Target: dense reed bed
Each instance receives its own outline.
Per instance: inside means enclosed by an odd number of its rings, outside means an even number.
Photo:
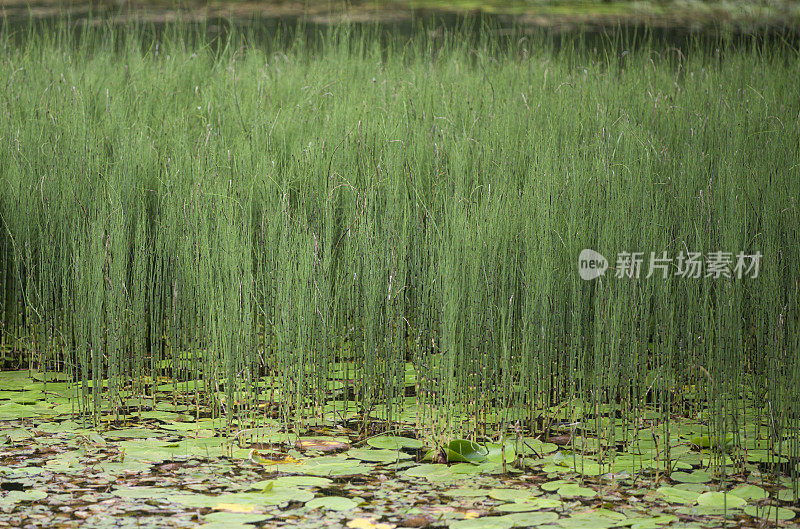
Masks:
[[[407,423],[432,436],[536,432],[542,417],[580,418],[605,439],[618,439],[627,426],[649,420],[666,435],[676,414],[698,419],[719,439],[760,428],[797,457],[800,390],[798,311],[800,152],[800,60],[795,49],[782,43],[691,43],[679,50],[657,40],[610,40],[599,48],[575,38],[495,37],[489,31],[422,33],[405,41],[340,26],[314,39],[254,40],[243,32],[212,40],[185,28],[70,31],[64,27],[51,32],[5,30],[0,40],[0,315],[3,346],[36,369],[64,372],[74,383],[77,407],[95,414],[151,397],[157,384],[169,384],[198,408],[246,426],[281,419],[289,426],[370,418]],[[601,278],[586,282],[579,276],[578,255],[586,247],[602,253],[612,268]],[[644,252],[641,277],[627,278],[615,259],[619,252]],[[680,252],[702,252],[702,277],[680,277]],[[758,276],[736,277],[737,253],[762,254]],[[731,277],[705,277],[717,251],[732,252]],[[673,258],[667,273],[646,277],[651,252]]]

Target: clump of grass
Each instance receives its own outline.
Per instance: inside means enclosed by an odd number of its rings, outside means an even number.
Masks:
[[[171,383],[178,394],[242,424],[257,424],[276,412],[297,429],[310,422],[344,420],[354,412],[387,420],[413,420],[419,428],[447,434],[488,435],[500,427],[535,432],[541,411],[590,418],[613,441],[614,429],[655,418],[668,435],[673,414],[700,414],[719,438],[749,423],[770,429],[774,441],[791,440],[796,454],[800,389],[797,277],[800,107],[797,51],[781,44],[690,43],[681,52],[653,39],[633,46],[621,38],[598,50],[575,39],[492,37],[485,29],[469,40],[458,33],[421,33],[405,43],[340,26],[308,46],[304,40],[260,42],[235,32],[216,41],[177,27],[88,30],[78,35],[63,27],[54,31],[0,39],[0,85],[4,86],[0,125],[0,306],[2,341],[23,350],[32,367],[69,372],[83,409],[94,412],[153,395],[153,385]],[[758,279],[660,277],[625,279],[580,280],[576,261],[582,248],[594,248],[613,261],[618,252],[727,252],[763,253]],[[702,399],[686,401],[686,391],[697,391]]]

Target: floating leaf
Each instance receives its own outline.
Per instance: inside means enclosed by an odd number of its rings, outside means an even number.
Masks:
[[[345,442],[324,438],[301,438],[295,443],[295,447],[299,450],[316,450],[322,452],[334,452],[346,450],[350,448],[350,444]]]
[[[506,512],[520,512],[554,508],[561,506],[564,501],[550,498],[532,498],[532,499],[519,502],[507,503],[499,506],[495,508],[495,511]]]
[[[511,502],[517,502],[532,499],[533,497],[530,492],[525,489],[513,489],[508,488],[504,489],[491,489],[488,493],[489,497],[500,501]]]
[[[367,444],[372,447],[379,449],[389,449],[398,450],[406,448],[411,449],[418,449],[423,447],[424,443],[417,439],[398,436],[389,436],[387,435],[368,439]]]
[[[120,497],[140,499],[143,498],[165,498],[174,495],[175,491],[167,488],[151,487],[119,487],[111,491],[113,495]]]
[[[265,454],[257,450],[253,449],[249,453],[249,459],[254,463],[265,466],[292,464],[300,464],[299,460],[287,454],[273,453]]]
[[[597,492],[593,489],[579,486],[578,484],[572,483],[568,483],[558,488],[556,492],[563,498],[586,497],[592,497],[597,495]]]
[[[670,478],[681,483],[707,483],[713,480],[713,475],[704,471],[697,470],[692,472],[674,472],[670,474]]]
[[[559,518],[558,514],[551,512],[523,512],[519,513],[511,514],[498,517],[501,519],[510,521],[512,523],[512,527],[536,527],[554,522]]]
[[[725,436],[724,441],[720,446],[718,438],[711,436],[698,436],[691,438],[691,443],[699,447],[716,449],[721,448],[724,450],[730,449],[733,445],[734,439],[734,435],[730,433]]]
[[[221,512],[214,512],[203,516],[203,521],[208,523],[231,524],[253,524],[265,521],[271,518],[271,516],[267,514],[256,514],[225,511]]]
[[[672,487],[663,486],[658,488],[656,492],[664,498],[668,503],[689,504],[695,504],[700,494],[697,492],[689,491]]]
[[[560,487],[570,483],[564,480],[555,480],[548,482],[543,483],[539,486],[545,491],[552,492],[556,491]]]
[[[747,503],[745,499],[722,492],[706,492],[697,497],[697,503],[702,506],[725,509],[723,508],[732,509],[739,508]]]
[[[744,513],[754,517],[758,517],[766,519],[779,520],[792,520],[795,516],[795,512],[786,508],[771,506],[759,506],[749,505],[744,508]]]
[[[358,460],[348,459],[342,455],[335,456],[323,456],[305,460],[300,464],[293,464],[280,467],[281,471],[286,472],[293,472],[325,477],[332,476],[349,476],[369,473],[372,469],[372,467],[362,464]]]
[[[393,463],[400,460],[413,458],[411,455],[395,450],[361,449],[352,449],[345,454],[349,457],[369,462],[382,463]]]
[[[255,529],[256,525],[239,522],[222,521],[222,522],[213,521],[211,522],[205,523],[197,526],[193,529]]]
[[[664,514],[653,516],[633,519],[628,527],[631,529],[657,529],[659,526],[669,524],[678,520],[678,517],[670,514]]]
[[[452,529],[511,529],[514,525],[514,521],[508,517],[509,515],[503,516],[485,516],[480,518],[460,520],[451,522],[449,526]]]
[[[47,497],[47,493],[41,490],[19,491],[13,490],[8,492],[5,496],[0,496],[0,506],[5,505],[13,505],[18,503],[38,501]]]
[[[445,450],[448,462],[466,462],[477,463],[483,461],[488,454],[488,450],[481,445],[473,441],[462,439],[455,439],[448,444]]]
[[[791,502],[797,502],[799,494],[791,489],[781,489],[778,493],[778,499],[782,501]]]
[[[689,507],[683,507],[676,509],[675,513],[691,516],[716,516],[725,515],[728,517],[732,517],[739,514],[742,511],[731,509],[726,510],[718,507],[696,505]]]
[[[768,498],[768,493],[764,489],[750,484],[737,487],[730,491],[730,494],[747,500],[756,500]]]
[[[603,529],[617,526],[626,521],[627,517],[623,514],[603,509],[594,509],[594,510],[577,513],[565,518],[560,518],[556,523],[561,526],[568,529]]]
[[[327,478],[315,476],[304,476],[300,475],[298,476],[284,476],[276,478],[274,482],[276,486],[289,487],[293,486],[308,487],[328,487],[334,482]]]

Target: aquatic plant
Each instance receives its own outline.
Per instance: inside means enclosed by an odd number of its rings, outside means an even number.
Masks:
[[[174,397],[196,405],[196,414],[224,415],[237,430],[279,419],[296,430],[313,423],[401,421],[435,438],[523,435],[575,420],[609,444],[639,440],[630,426],[650,425],[655,438],[670,440],[672,415],[696,417],[720,455],[731,449],[713,440],[762,432],[796,459],[800,393],[797,273],[800,112],[797,50],[779,41],[689,43],[679,51],[657,40],[610,40],[599,50],[578,38],[497,36],[485,28],[466,39],[463,32],[421,33],[406,40],[340,26],[310,43],[299,37],[261,41],[237,31],[217,39],[180,27],[71,30],[66,28],[0,36],[0,220],[0,342],[5,352],[39,370],[68,373],[79,409],[93,417],[153,401],[154,388],[171,385]],[[593,282],[581,279],[577,257],[588,247],[608,258],[611,269]],[[614,257],[621,252],[644,252],[641,278],[629,278]],[[716,252],[731,252],[730,276],[705,277]],[[734,271],[737,253],[762,256],[757,277]],[[677,273],[689,251],[703,254],[701,278]],[[669,267],[645,278],[651,252],[672,258]]]

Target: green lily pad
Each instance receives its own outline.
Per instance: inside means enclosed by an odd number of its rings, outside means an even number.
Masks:
[[[674,472],[670,474],[670,478],[681,483],[707,483],[713,480],[713,475],[705,471],[697,470],[692,472]]]
[[[499,517],[511,522],[513,527],[537,527],[541,525],[553,523],[559,518],[558,514],[551,512],[521,512],[519,513],[510,514]]]
[[[118,487],[112,491],[112,494],[119,497],[140,499],[141,498],[165,498],[174,495],[175,491],[167,488],[149,487]]]
[[[367,444],[373,448],[399,450],[404,448],[413,449],[423,448],[424,444],[421,440],[411,438],[396,436],[391,436],[387,435],[368,439]]]
[[[696,436],[691,439],[691,443],[702,448],[718,448],[719,446],[718,438],[711,436]],[[734,434],[730,433],[725,436],[724,442],[721,443],[721,449],[727,450],[733,446]]]
[[[303,489],[288,487],[273,487],[269,490],[258,492],[246,492],[223,494],[216,496],[212,496],[200,494],[191,495],[187,494],[182,494],[171,497],[173,502],[193,507],[206,507],[215,508],[224,505],[264,506],[269,505],[279,505],[293,501],[304,503],[314,498],[314,492]]]
[[[481,445],[473,441],[462,439],[455,439],[448,444],[445,450],[448,462],[466,462],[477,463],[485,460],[488,454],[488,450]]]
[[[280,465],[280,471],[290,473],[297,473],[325,477],[334,477],[367,474],[372,471],[373,467],[359,463],[359,461],[354,459],[348,459],[344,456],[326,456],[318,457],[304,461],[300,463]]]
[[[47,497],[47,493],[41,490],[36,490],[22,491],[12,490],[0,498],[0,506],[10,506],[18,503],[38,501]]]
[[[556,452],[559,446],[553,443],[544,442],[538,439],[530,438],[524,438],[523,441],[518,448],[520,455],[538,455],[542,456],[551,453]]]
[[[111,430],[103,434],[106,439],[149,439],[156,435],[156,431],[144,428],[124,428],[126,429]]]
[[[518,502],[527,500],[533,498],[532,494],[526,489],[516,489],[507,488],[503,489],[492,489],[488,492],[488,496],[499,501],[510,502]]]
[[[514,521],[504,516],[485,516],[479,518],[455,521],[450,523],[450,529],[511,529],[514,525]]]
[[[570,483],[556,489],[557,494],[564,498],[587,497],[592,497],[597,495],[597,492],[593,489],[579,486],[578,484]]]
[[[299,475],[295,476],[285,476],[279,477],[274,480],[275,486],[289,487],[293,486],[304,487],[326,487],[331,485],[333,481],[327,478],[315,476],[306,476]]]
[[[349,457],[363,461],[378,463],[393,463],[400,460],[413,458],[411,455],[396,450],[380,449],[352,449],[345,453]]]
[[[776,464],[788,462],[788,458],[784,456],[779,456],[770,450],[750,450],[747,454],[747,461],[750,462],[755,463]]]
[[[433,482],[453,481],[457,479],[457,475],[452,472],[446,465],[430,464],[421,464],[412,467],[401,472],[403,475],[409,477],[421,477]]]
[[[541,489],[550,492],[554,492],[559,488],[569,483],[568,481],[562,480],[555,480],[543,483],[540,485]]]
[[[339,511],[345,511],[353,509],[358,506],[358,502],[346,497],[328,496],[324,496],[322,497],[314,498],[306,503],[306,507],[310,509],[315,509]]]
[[[550,498],[542,498],[536,497],[528,500],[518,502],[508,503],[497,506],[494,510],[501,512],[522,512],[555,508],[561,506],[564,502],[561,500]]]
[[[657,489],[656,493],[662,496],[668,503],[687,504],[694,504],[701,493],[680,489],[673,487],[662,486]]]
[[[450,471],[455,474],[464,475],[476,475],[481,473],[489,468],[482,465],[487,465],[487,463],[457,463],[449,466]]]
[[[786,508],[771,506],[759,506],[749,505],[743,509],[746,515],[747,514],[754,517],[776,520],[792,520],[795,516],[795,512]]]
[[[732,509],[739,508],[746,504],[746,500],[740,497],[724,493],[725,492],[706,492],[697,497],[697,503],[702,506],[724,509]]]
[[[223,524],[255,524],[269,519],[273,516],[267,514],[251,513],[241,513],[221,511],[217,511],[203,516],[203,521],[208,523]]]
[[[797,502],[799,497],[800,497],[800,493],[795,493],[790,487],[785,489],[781,489],[778,493],[778,498],[780,501],[791,502]]]
[[[768,493],[763,489],[754,485],[742,485],[730,491],[730,494],[747,500],[756,500],[768,498]]]
[[[741,512],[741,511],[733,509],[727,509],[727,510],[717,507],[695,505],[693,506],[687,506],[676,509],[675,513],[691,516],[717,516],[724,515],[728,517],[732,517]]]
[[[577,513],[571,516],[559,519],[556,523],[562,527],[569,529],[604,529],[620,525],[628,519],[624,514],[604,509],[594,509],[594,510]]]
[[[25,405],[12,402],[10,402],[0,405],[0,420],[12,420],[37,417],[43,415],[50,415],[54,412],[49,408],[42,405]]]
[[[631,529],[656,529],[662,525],[666,525],[678,520],[678,517],[670,514],[663,514],[649,517],[637,518],[632,521],[628,527]]]
[[[257,525],[237,522],[222,521],[224,522],[210,522],[199,525],[194,528],[196,529],[255,529]]]

